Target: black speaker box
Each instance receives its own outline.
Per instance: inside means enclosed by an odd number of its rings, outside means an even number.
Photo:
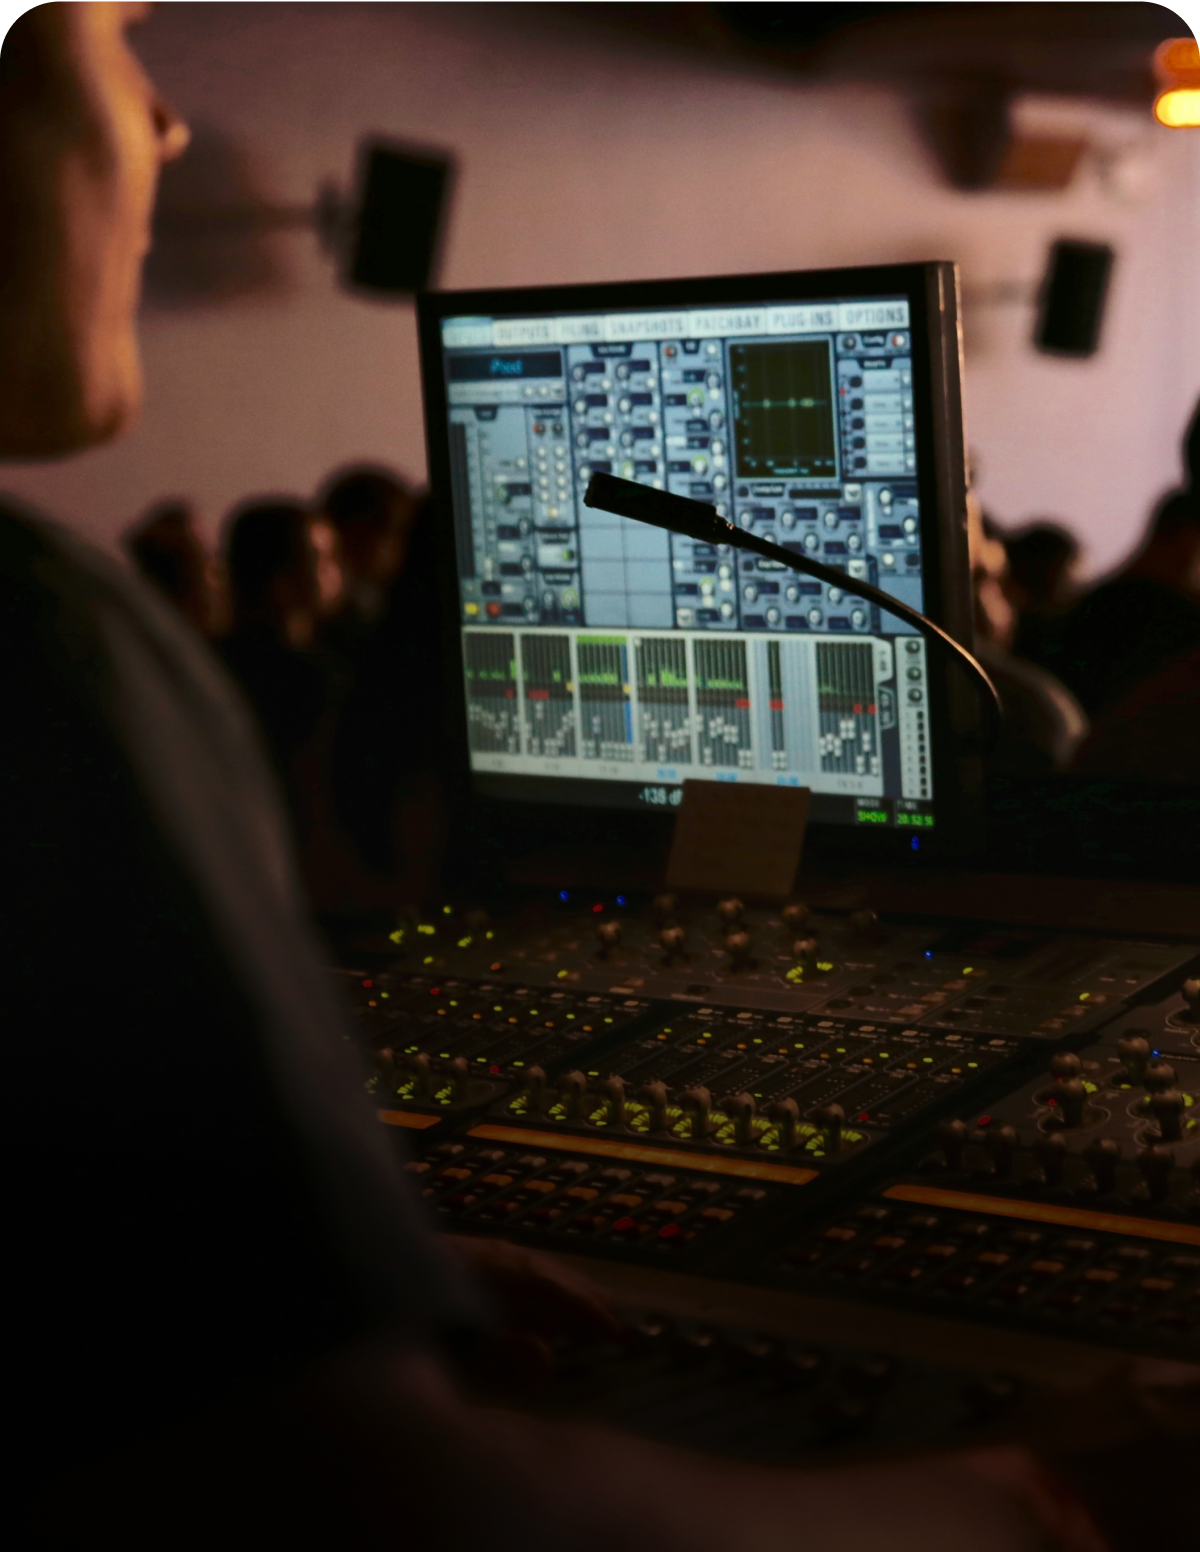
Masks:
[[[1037,348],[1043,352],[1078,358],[1088,357],[1097,350],[1115,252],[1109,245],[1069,240],[1057,240],[1051,247],[1041,293],[1040,310],[1035,337]]]
[[[374,138],[360,146],[357,214],[347,257],[346,280],[353,287],[380,293],[405,294],[430,289],[436,280],[439,252],[454,167],[449,154],[417,150]]]

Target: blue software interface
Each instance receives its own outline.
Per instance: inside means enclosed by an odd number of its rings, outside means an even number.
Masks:
[[[695,541],[583,506],[590,474],[602,471],[712,503],[730,520],[923,609],[922,518],[918,496],[909,304],[902,296],[842,300],[544,316],[444,318],[442,334],[469,745],[473,771],[520,795],[520,778],[541,778],[529,791],[587,800],[675,803],[685,777],[806,786],[825,799],[818,817],[848,823],[929,826],[934,817],[924,640],[886,612],[767,560]]]

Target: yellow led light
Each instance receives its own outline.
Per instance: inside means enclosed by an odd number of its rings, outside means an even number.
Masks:
[[[1200,128],[1200,87],[1172,87],[1160,93],[1154,104],[1154,114],[1158,122],[1169,128]]]

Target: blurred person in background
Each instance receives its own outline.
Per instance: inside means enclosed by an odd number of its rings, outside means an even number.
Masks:
[[[278,774],[288,788],[298,754],[311,741],[321,721],[330,717],[345,686],[339,663],[318,640],[318,626],[336,611],[345,587],[334,531],[327,521],[313,517],[301,502],[285,499],[259,499],[243,504],[231,514],[226,526],[225,553],[233,604],[234,628],[218,647],[222,657],[243,689],[259,721]]]
[[[229,595],[220,563],[201,537],[191,505],[182,499],[157,503],[122,539],[123,546],[140,573],[155,585],[195,627],[200,634],[210,640],[218,638],[230,627]]]
[[[1055,673],[1067,684],[1093,718],[1109,710],[1180,655],[1200,646],[1200,507],[1191,491],[1171,493],[1159,503],[1137,555],[1113,577],[1086,593],[1063,618],[1047,660]]]
[[[387,612],[391,587],[404,563],[409,531],[418,505],[405,482],[393,472],[376,465],[357,465],[339,470],[329,478],[317,498],[315,508],[337,531],[345,580],[342,610],[332,625],[331,633],[349,656],[354,650],[356,638],[368,637],[373,627],[380,624]]]
[[[1005,545],[983,513],[973,493],[968,495],[968,535],[975,609],[975,653],[995,683],[1003,710],[1003,734],[989,762],[995,770],[1011,774],[1038,775],[1066,769],[1087,730],[1087,719],[1075,698],[1051,673],[1013,653],[1018,618],[1009,594],[1008,560]]]
[[[1089,1506],[1020,1446],[799,1471],[746,1467],[469,1400],[446,1359],[510,1321],[532,1333],[609,1328],[598,1302],[567,1274],[491,1245],[470,1253],[491,1272],[492,1303],[430,1229],[366,1099],[344,1021],[301,905],[275,794],[239,699],[205,645],[130,573],[69,534],[7,504],[0,516],[0,661],[6,802],[0,814],[6,1016],[21,1038],[5,1041],[5,1402],[19,1424],[8,1444],[10,1540],[22,1547],[88,1549],[480,1547],[677,1552],[828,1541],[853,1552],[1102,1552],[1097,1514],[1117,1551],[1185,1544],[1191,1440],[1156,1424],[1162,1364],[1113,1387],[1102,1434],[1071,1418],[1075,1453],[1054,1458]],[[139,6],[42,5],[18,19],[0,55],[0,452],[10,459],[60,455],[104,441],[134,421],[141,395],[134,321],[157,172],[187,136],[153,91],[125,37]]]
[[[1052,653],[1055,631],[1077,593],[1072,571],[1079,561],[1079,545],[1072,535],[1058,524],[1039,522],[1002,537],[1008,561],[1005,588],[1017,616],[1016,627],[1012,648],[1014,655],[1035,663],[1044,663],[1048,653]]]
[[[1192,649],[1171,657],[1165,664],[1116,697],[1098,715],[1090,737],[1078,752],[1074,768],[1080,773],[1120,780],[1188,785],[1200,784],[1200,641]],[[1185,486],[1168,498],[1160,509],[1159,524],[1168,523],[1185,538],[1178,542],[1185,563],[1190,559],[1194,574],[1198,562],[1188,546],[1195,534],[1200,534],[1200,408],[1198,404],[1184,438]],[[1175,630],[1175,616],[1167,615]]]
[[[444,841],[446,824],[440,776],[441,758],[442,680],[439,649],[441,638],[430,501],[414,496],[398,475],[375,465],[356,465],[336,471],[326,482],[314,505],[338,531],[347,581],[344,606],[325,628],[324,637],[348,666],[349,682],[334,740],[331,775],[334,808],[343,831],[351,837],[362,863],[378,878],[394,878],[400,898],[418,904],[435,888]]]

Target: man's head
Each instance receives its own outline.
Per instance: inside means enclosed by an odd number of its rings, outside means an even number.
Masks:
[[[311,643],[317,623],[336,608],[341,599],[343,580],[335,532],[324,518],[312,516],[302,504],[282,499],[248,502],[234,512],[227,528],[227,564],[237,622],[267,624],[292,646],[303,647]]]
[[[187,501],[168,501],[154,507],[124,538],[124,545],[138,569],[162,591],[204,636],[217,637],[227,628],[227,596],[219,566],[198,532],[193,511]]]
[[[135,322],[159,170],[186,147],[187,130],[158,97],[128,43],[126,32],[147,7],[102,2],[42,5],[18,19],[5,39],[0,57],[0,457],[35,458],[61,455],[106,439],[130,425],[141,405],[141,374]]]
[[[1065,605],[1071,586],[1071,571],[1079,557],[1079,543],[1064,529],[1055,523],[1037,523],[1003,539],[1009,569],[1008,590],[1020,612],[1052,610]]]
[[[316,504],[338,531],[344,560],[356,583],[383,589],[392,581],[403,563],[406,538],[416,507],[408,487],[391,472],[374,466],[358,466],[340,471],[329,480]]]
[[[1144,571],[1148,561],[1163,574],[1163,580],[1186,591],[1200,592],[1200,492],[1186,490],[1172,493],[1160,502],[1151,521],[1149,534],[1139,564]]]

